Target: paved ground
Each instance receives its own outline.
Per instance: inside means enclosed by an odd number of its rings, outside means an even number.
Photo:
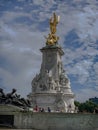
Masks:
[[[0,128],[0,130],[36,130],[34,129],[12,129],[4,128]]]

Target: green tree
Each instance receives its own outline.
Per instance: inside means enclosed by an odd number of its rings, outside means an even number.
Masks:
[[[93,113],[96,108],[98,108],[98,104],[95,103],[91,101],[87,101],[83,103],[81,103],[77,101],[75,101],[75,106],[78,107],[79,112],[84,112]]]

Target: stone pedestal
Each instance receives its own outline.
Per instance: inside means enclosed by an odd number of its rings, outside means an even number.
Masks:
[[[48,45],[47,45],[41,49],[40,49],[42,53],[42,62],[41,66],[40,73],[36,75],[32,81],[32,91],[28,96],[31,101],[33,106],[37,105],[37,106],[45,109],[46,111],[49,106],[53,112],[57,110],[65,112],[71,112],[73,113],[75,109],[74,102],[74,95],[72,91],[71,92],[70,82],[65,72],[63,67],[61,58],[64,53],[61,47],[58,44],[50,46]]]

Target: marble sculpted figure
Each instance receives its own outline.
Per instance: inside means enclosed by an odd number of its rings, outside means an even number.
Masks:
[[[72,91],[71,90],[70,81],[66,74],[66,73],[63,66],[62,60],[61,58],[64,54],[63,50],[59,44],[57,43],[59,38],[60,37],[56,36],[56,27],[59,21],[59,16],[58,18],[54,12],[52,19],[51,17],[50,22],[50,32],[47,38],[45,47],[41,48],[40,50],[42,53],[42,61],[41,68],[39,74],[35,74],[37,75],[33,78],[31,85],[32,85],[32,91],[28,96],[28,97],[31,102],[33,107],[37,105],[38,106],[41,108],[43,108],[47,111],[48,106],[50,109],[51,107],[51,111],[58,111],[69,112],[73,113],[75,110],[74,99],[74,95]]]

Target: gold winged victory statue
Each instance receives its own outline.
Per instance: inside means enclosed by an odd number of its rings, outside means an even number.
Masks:
[[[58,42],[59,38],[60,37],[56,36],[56,27],[59,21],[59,18],[61,17],[57,16],[56,15],[54,12],[53,17],[51,17],[49,21],[50,27],[50,34],[49,32],[48,37],[44,37],[46,38],[46,44],[49,45],[54,45]]]

